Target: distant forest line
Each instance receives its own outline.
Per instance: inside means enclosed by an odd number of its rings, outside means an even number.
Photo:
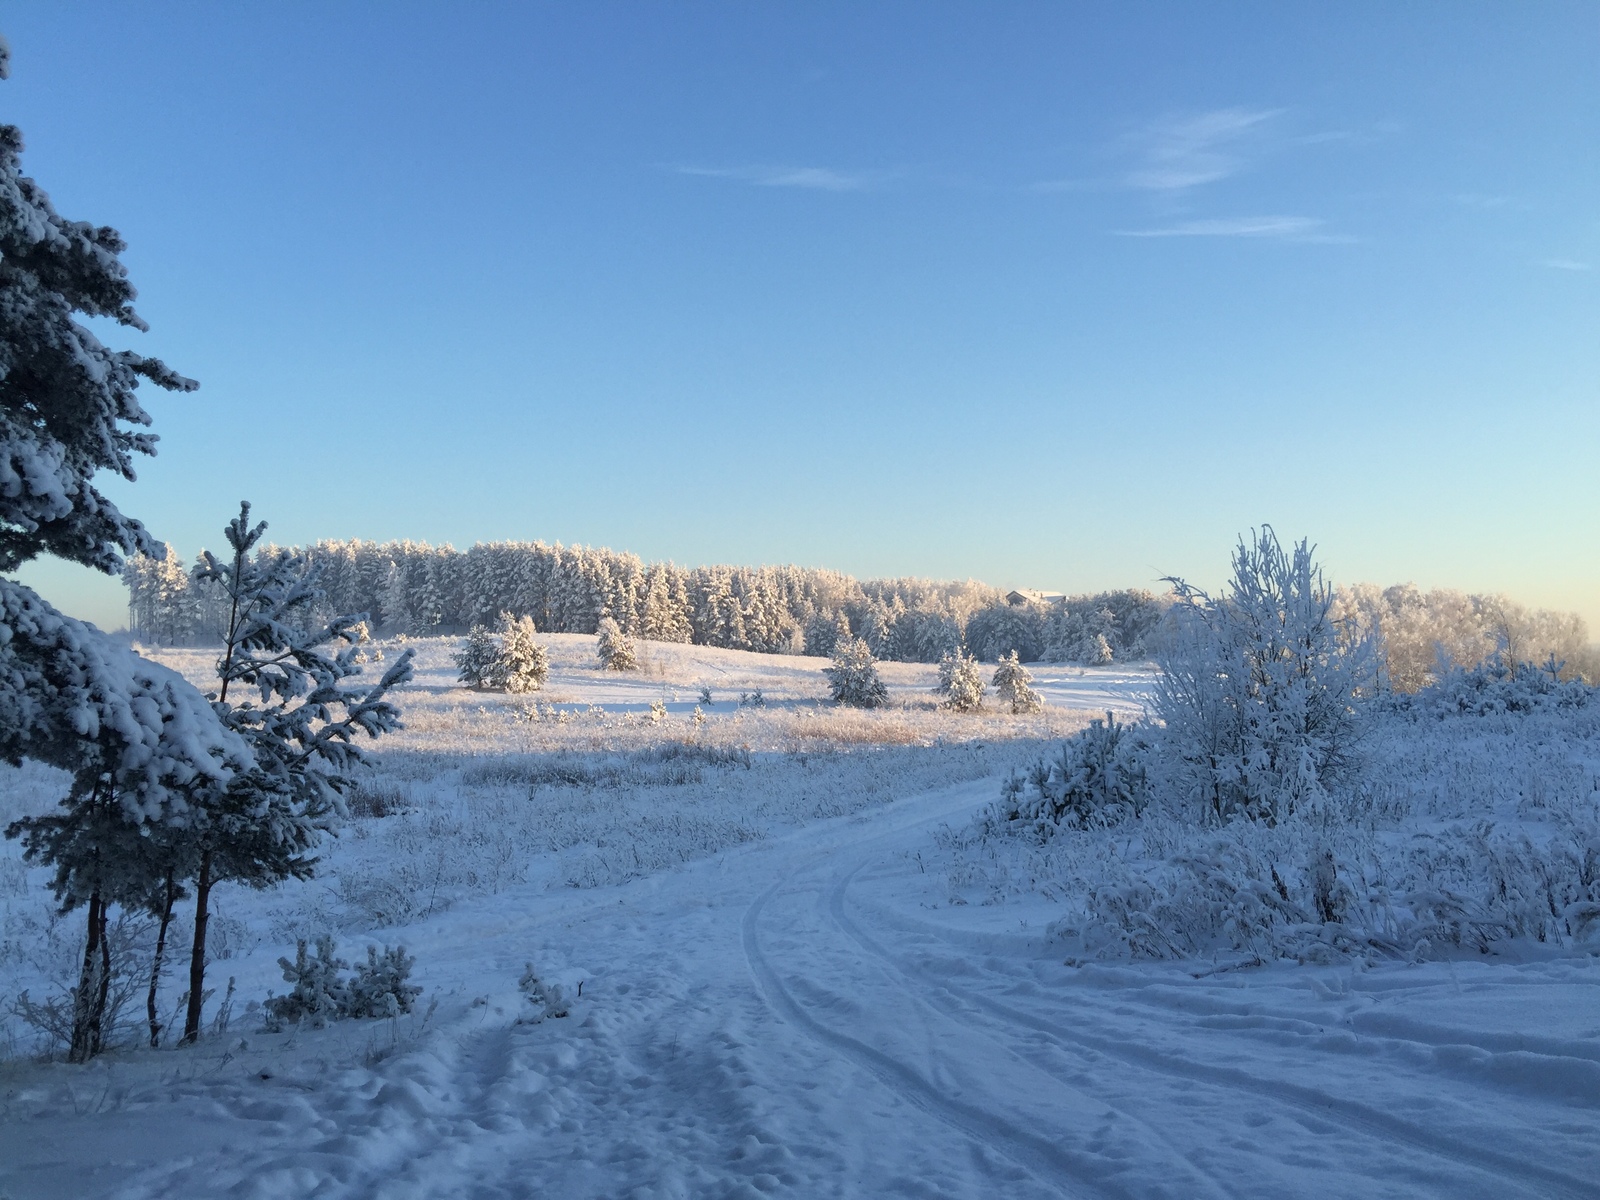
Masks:
[[[879,659],[934,663],[958,647],[990,663],[1015,650],[1021,659],[1098,665],[1147,658],[1155,648],[1171,596],[1139,588],[1072,596],[1002,590],[983,583],[900,578],[860,580],[838,571],[790,566],[680,566],[601,548],[532,542],[480,543],[464,551],[419,542],[332,541],[296,550],[321,572],[327,616],[365,612],[375,634],[421,636],[464,634],[476,625],[493,625],[502,613],[530,617],[543,632],[592,634],[608,614],[632,637],[774,653],[829,655],[842,635],[863,638]],[[1337,613],[1350,631],[1374,637],[1389,685],[1407,692],[1424,686],[1448,666],[1472,667],[1499,653],[1514,662],[1564,663],[1564,675],[1600,680],[1600,661],[1583,620],[1574,614],[1527,608],[1501,596],[1359,584],[1338,589]],[[152,644],[202,644],[213,640],[225,617],[219,599],[168,546],[164,558],[136,557],[125,568],[132,635]]]
[[[465,633],[475,625],[491,625],[504,613],[530,617],[543,632],[592,633],[608,614],[632,637],[774,653],[829,655],[843,634],[865,639],[880,659],[933,663],[959,647],[988,662],[1015,651],[1025,660],[1101,663],[1143,658],[1169,601],[1147,590],[1122,590],[1068,598],[1002,591],[985,583],[898,579],[862,580],[831,570],[790,566],[708,566],[688,568],[601,548],[532,542],[486,543],[463,551],[413,542],[321,541],[298,551],[321,572],[327,616],[363,611],[377,634],[422,636]],[[123,576],[130,593],[130,627],[135,637],[154,644],[192,644],[210,641],[224,618],[220,598],[190,572],[169,545],[165,558],[130,559]]]

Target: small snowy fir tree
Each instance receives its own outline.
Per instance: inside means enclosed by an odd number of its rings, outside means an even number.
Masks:
[[[881,707],[888,702],[887,690],[878,675],[875,658],[865,640],[850,638],[841,640],[835,648],[830,666],[823,670],[830,683],[831,698],[837,703],[856,707],[871,708]]]
[[[229,598],[229,616],[217,669],[220,686],[212,707],[251,748],[257,768],[226,786],[197,793],[185,839],[193,862],[195,912],[184,1042],[194,1042],[200,1034],[210,893],[219,881],[238,881],[258,888],[310,875],[315,860],[311,854],[321,835],[343,811],[342,794],[353,785],[352,772],[366,758],[355,740],[361,733],[373,738],[400,728],[399,711],[386,695],[413,677],[409,650],[370,688],[351,688],[343,682],[360,674],[355,629],[365,614],[343,616],[320,628],[304,624],[323,598],[317,566],[288,551],[253,553],[266,529],[264,522],[251,526],[248,502],[224,531],[232,553],[222,560],[207,552],[195,578],[219,587]]]
[[[388,1018],[411,1012],[422,989],[407,982],[416,961],[402,947],[386,948],[381,952],[369,945],[366,963],[357,962],[352,976],[343,979],[339,973],[350,965],[336,956],[333,938],[325,936],[317,940],[315,957],[308,955],[305,939],[297,943],[296,960],[278,959],[285,980],[294,986],[285,996],[269,996],[263,1006],[266,1017],[265,1032],[279,1032],[286,1026],[303,1024],[319,1029],[335,1018]]]
[[[942,698],[942,706],[956,712],[976,712],[981,708],[985,687],[980,668],[975,658],[958,650],[944,655],[939,666],[939,680],[935,690]]]
[[[401,946],[387,947],[380,953],[376,947],[368,945],[366,963],[356,962],[353,976],[345,986],[346,1015],[357,1018],[386,1018],[410,1013],[422,989],[407,982],[416,960]]]
[[[508,613],[502,613],[498,648],[486,675],[487,686],[515,694],[524,694],[539,690],[548,677],[548,656],[545,648],[536,641],[537,630],[531,617],[514,618]]]
[[[1039,693],[1031,687],[1032,674],[1020,663],[1017,652],[1013,651],[1000,659],[992,681],[997,693],[1015,715],[1036,713],[1042,710],[1043,700]]]
[[[499,649],[492,633],[482,625],[474,625],[470,631],[466,641],[453,658],[459,668],[458,682],[475,689],[487,688]]]
[[[605,669],[616,671],[630,671],[638,668],[634,643],[623,631],[620,625],[609,615],[600,620],[597,632],[597,654],[600,662]]]
[[[311,1028],[323,1028],[331,1020],[344,1014],[348,1005],[348,988],[338,973],[349,964],[336,957],[334,940],[326,935],[317,940],[315,957],[308,955],[306,940],[298,940],[295,961],[280,957],[278,961],[285,980],[293,985],[285,996],[268,996],[264,1004],[267,1032],[279,1032],[286,1026],[304,1024]]]

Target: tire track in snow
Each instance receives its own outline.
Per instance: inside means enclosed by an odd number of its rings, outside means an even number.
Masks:
[[[1054,1184],[1064,1197],[1084,1186],[1105,1196],[1133,1198],[1132,1194],[1115,1181],[1102,1178],[1108,1171],[1106,1160],[1073,1152],[978,1107],[947,1095],[913,1068],[872,1046],[810,1016],[784,985],[759,944],[758,923],[765,905],[790,881],[790,875],[764,892],[747,909],[742,922],[743,948],[748,965],[767,1006],[818,1041],[854,1061],[908,1103],[947,1124],[982,1145],[1003,1154],[1047,1186]]]
[[[1291,1083],[1267,1081],[1236,1068],[1204,1064],[1145,1047],[1064,1029],[1057,1024],[978,993],[967,991],[932,973],[903,962],[854,923],[846,911],[845,898],[850,885],[865,863],[860,861],[853,868],[838,875],[827,905],[835,922],[857,945],[904,975],[914,977],[966,1007],[983,1010],[1015,1026],[1025,1027],[1065,1050],[1071,1044],[1090,1049],[1132,1065],[1185,1080],[1218,1086],[1298,1108],[1319,1120],[1330,1120],[1364,1135],[1415,1149],[1483,1172],[1513,1192],[1545,1197],[1552,1193],[1528,1186],[1534,1179],[1575,1200],[1594,1200],[1597,1188],[1560,1171],[1446,1137],[1362,1104]]]

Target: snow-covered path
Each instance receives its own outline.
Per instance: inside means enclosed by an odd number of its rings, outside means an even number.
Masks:
[[[825,822],[627,886],[593,891],[509,893],[452,911],[407,932],[440,1010],[420,1032],[353,1024],[272,1039],[251,1033],[225,1057],[155,1056],[169,1076],[138,1075],[132,1062],[107,1069],[108,1097],[85,1098],[81,1115],[22,1120],[29,1098],[12,1096],[0,1146],[0,1191],[12,1197],[119,1196],[359,1197],[1080,1196],[1596,1196],[1600,1167],[1600,978],[1593,959],[1234,971],[1199,978],[1179,968],[1067,967],[1038,934],[1050,911],[952,906],[915,857],[940,821],[957,822],[994,793],[990,780],[905,799],[863,815]],[[584,991],[569,1018],[519,1025],[515,980],[526,960]],[[76,1076],[87,1097],[98,1076]]]

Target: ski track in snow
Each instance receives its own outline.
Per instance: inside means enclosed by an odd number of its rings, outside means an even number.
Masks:
[[[1056,1013],[1049,1017],[1026,1012],[905,961],[862,930],[846,912],[847,889],[865,864],[838,875],[829,894],[829,909],[839,929],[864,951],[915,981],[921,994],[942,996],[967,1019],[988,1015],[1022,1036],[1032,1035],[1081,1059],[1083,1050],[1117,1060],[1128,1066],[1302,1110],[1314,1120],[1341,1124],[1363,1136],[1421,1151],[1439,1160],[1442,1171],[1464,1163],[1479,1170],[1484,1178],[1459,1181],[1449,1194],[1495,1196],[1512,1195],[1594,1197],[1598,1192],[1595,1184],[1529,1160],[1501,1153],[1432,1132],[1396,1116],[1324,1090],[1263,1078],[1238,1068],[1203,1063],[1148,1044],[1143,1020],[1129,1021],[1125,997],[1118,996],[1120,1026],[1117,1038],[1085,1032],[1070,1023],[1085,1019],[1084,1004],[1100,1001],[1101,1012],[1091,1015],[1096,1024],[1109,1024],[1103,1001],[1079,989],[1071,995],[1071,1014],[1061,1014],[1061,997],[1056,997]],[[1303,1022],[1281,1021],[1282,1026],[1320,1035],[1326,1031]],[[1260,1028],[1273,1018],[1258,1018],[1245,1028]]]
[[[547,893],[460,910],[409,931],[419,960],[458,980],[434,1026],[374,1064],[310,1053],[353,1029],[339,1026],[207,1075],[149,1084],[115,1112],[0,1128],[0,1192],[12,1200],[59,1197],[416,1200],[424,1198],[869,1196],[1078,1197],[1596,1197],[1596,1041],[1488,1030],[1476,1037],[1412,1012],[1370,1011],[1336,1029],[1308,1020],[1289,1003],[1219,994],[1224,985],[1130,966],[1069,973],[1038,939],[961,929],[954,910],[912,912],[914,871],[905,857],[939,822],[959,820],[994,794],[992,779],[911,797],[861,815],[816,823],[681,869],[592,893]],[[588,985],[570,1017],[522,1025],[513,983],[525,959],[561,961]],[[1446,979],[1440,967],[1415,975],[1420,990]]]

